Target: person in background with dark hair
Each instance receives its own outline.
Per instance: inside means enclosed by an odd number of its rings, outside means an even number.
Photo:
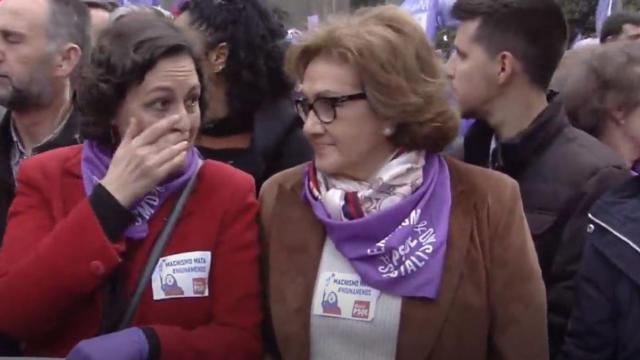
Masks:
[[[196,144],[204,157],[226,162],[253,175],[258,187],[273,174],[311,159],[311,150],[301,131],[301,122],[293,110],[291,99],[292,85],[283,70],[284,51],[286,44],[286,34],[284,28],[260,0],[192,0],[181,6],[182,13],[175,21],[192,39],[202,52],[209,96],[209,106],[204,116],[203,128]]]
[[[99,34],[109,23],[110,15],[119,5],[117,1],[113,0],[81,0],[88,6],[91,22],[91,34],[92,42],[95,43]]]
[[[4,234],[8,209],[15,195],[15,177],[23,159],[59,147],[77,144],[80,116],[74,109],[72,102],[73,93],[71,85],[71,79],[90,43],[88,11],[79,0],[1,0],[0,5],[0,33],[4,34],[0,39],[0,104],[9,110],[0,123],[0,239]]]
[[[160,17],[168,19],[173,20],[174,18],[173,14],[165,10],[161,7],[157,6],[151,6],[137,5],[129,4],[118,8],[112,12],[110,18],[110,22],[116,22],[125,17],[131,14],[136,14],[142,12],[146,12],[154,15]]]
[[[564,111],[562,102],[546,90],[566,47],[567,37],[567,25],[560,6],[553,0],[458,0],[452,10],[453,16],[461,21],[455,42],[455,53],[448,62],[448,72],[463,116],[481,119],[471,127],[464,141],[464,160],[472,164],[489,167],[509,175],[518,181],[528,222],[536,248],[547,291],[550,351],[553,357],[562,344],[566,327],[574,302],[574,282],[582,251],[589,207],[604,191],[623,181],[628,175],[628,170],[621,158],[610,149],[591,136],[571,126]]]
[[[602,44],[610,42],[631,40],[633,41],[640,40],[640,14],[628,12],[620,12],[610,15],[604,22],[600,35],[600,41]]]
[[[186,37],[170,20],[145,11],[127,15],[103,30],[78,85],[77,105],[85,117],[81,130],[85,143],[41,154],[25,162],[18,176],[17,196],[11,207],[5,241],[0,254],[0,331],[22,342],[29,355],[64,357],[69,360],[225,359],[261,359],[261,316],[255,190],[252,177],[223,163],[202,160],[193,145],[201,120],[204,96],[197,57]],[[153,247],[183,192],[192,181],[193,187],[175,227],[158,260],[148,264],[154,268],[130,321],[123,316],[151,255]]]

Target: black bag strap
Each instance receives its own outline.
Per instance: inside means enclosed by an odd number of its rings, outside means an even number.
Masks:
[[[197,177],[197,172],[192,177],[182,192],[175,205],[163,229],[159,235],[150,253],[149,258],[137,283],[134,293],[127,306],[121,321],[119,322],[117,330],[121,330],[128,327],[139,304],[143,293],[150,280],[157,263],[170,238],[181,215],[188,199],[195,185]]]

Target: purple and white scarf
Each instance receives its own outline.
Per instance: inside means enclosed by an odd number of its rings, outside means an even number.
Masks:
[[[167,180],[156,187],[133,204],[129,209],[134,214],[135,220],[133,224],[125,231],[125,238],[133,240],[142,240],[147,236],[149,231],[148,222],[167,199],[173,194],[182,190],[193,176],[197,176],[197,172],[202,164],[202,161],[198,152],[195,147],[191,147],[187,156],[187,163],[183,171],[176,176]],[[113,151],[101,146],[96,142],[88,140],[84,142],[81,161],[81,170],[85,191],[88,197],[96,184],[106,176],[109,167],[113,156]]]
[[[442,156],[426,154],[422,152],[406,152],[396,156],[384,166],[372,180],[360,183],[341,179],[335,179],[319,173],[311,163],[306,172],[304,195],[317,217],[324,225],[328,235],[342,255],[346,257],[365,284],[390,294],[403,297],[419,297],[433,299],[437,297],[443,272],[447,243],[452,196],[448,167]]]

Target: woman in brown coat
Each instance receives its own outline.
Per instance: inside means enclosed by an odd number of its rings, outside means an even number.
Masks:
[[[459,120],[447,103],[441,65],[419,26],[398,7],[386,6],[359,11],[354,15],[329,21],[294,45],[287,55],[287,71],[300,82],[300,97],[295,100],[297,110],[305,122],[304,131],[314,150],[314,162],[278,174],[266,183],[261,194],[261,211],[268,279],[266,285],[270,312],[271,352],[285,359],[547,359],[547,345],[544,286],[522,207],[517,184],[505,176],[455,161],[439,154],[456,136]]]

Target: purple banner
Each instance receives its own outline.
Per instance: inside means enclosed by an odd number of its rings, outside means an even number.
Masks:
[[[611,15],[618,7],[618,0],[599,0],[596,12],[596,29],[598,34],[600,34],[603,24],[610,14]]]
[[[405,0],[401,6],[403,8],[410,12],[412,15],[424,30],[429,40],[432,41],[435,39],[438,29],[439,0]]]

